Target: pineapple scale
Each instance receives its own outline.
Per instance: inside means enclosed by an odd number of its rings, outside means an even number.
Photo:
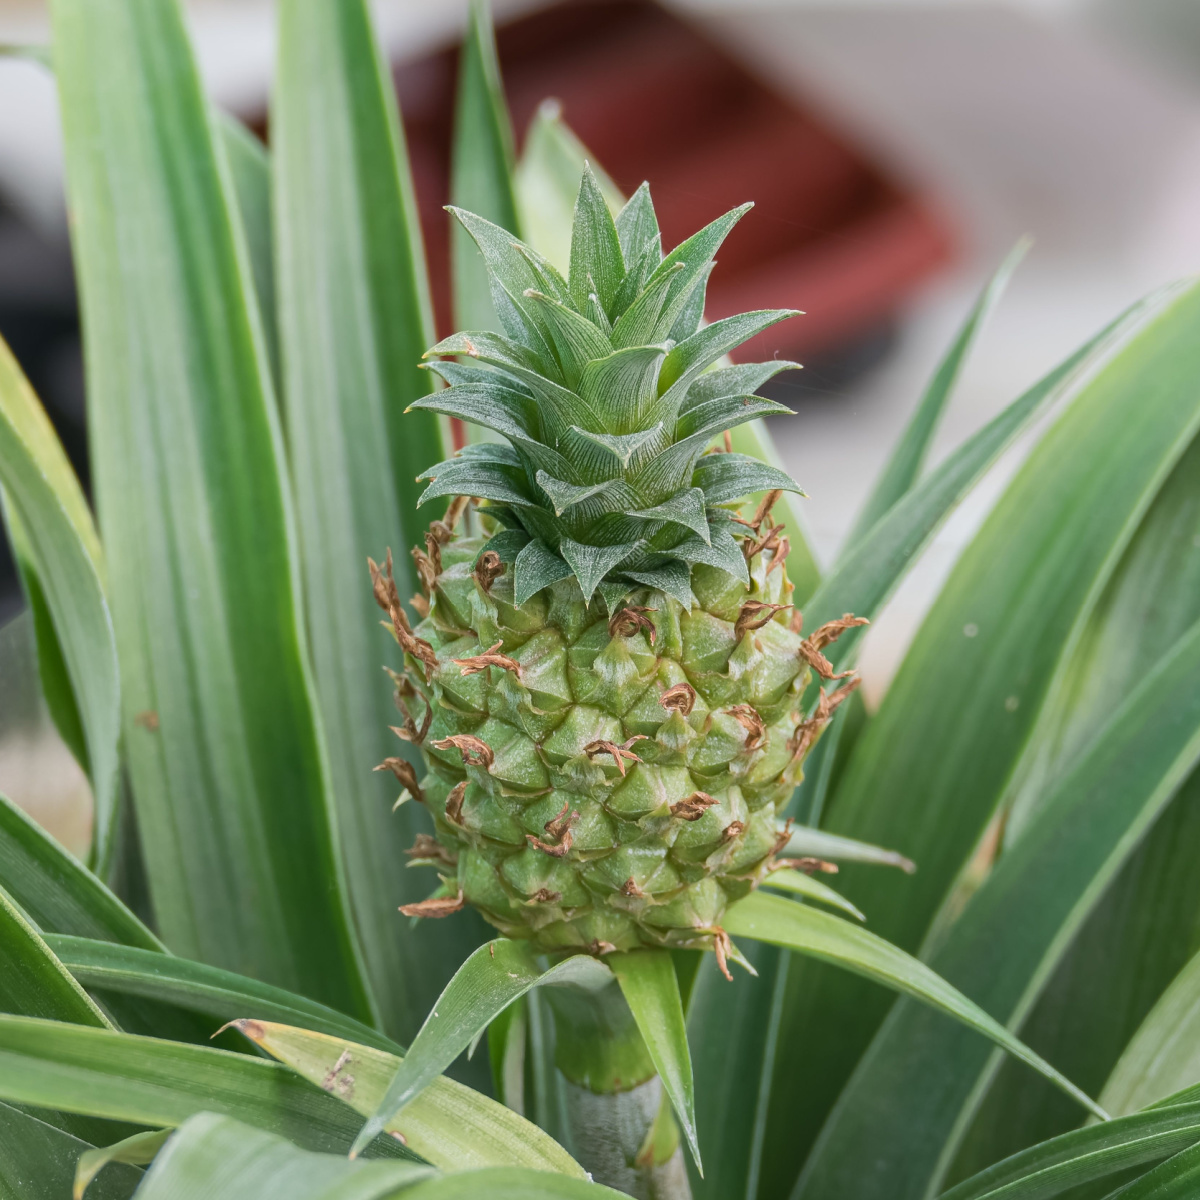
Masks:
[[[442,546],[424,620],[412,631],[436,653],[436,668],[407,656],[407,678],[432,712],[421,746],[427,769],[417,793],[433,817],[440,852],[420,859],[441,869],[444,897],[458,894],[507,936],[531,940],[544,953],[607,952],[647,946],[713,948],[726,906],[758,885],[778,851],[777,817],[802,776],[802,696],[811,676],[801,652],[802,637],[789,626],[792,584],[769,548],[751,559],[748,587],[721,570],[701,565],[692,570],[693,607],[651,588],[635,589],[610,614],[599,596],[586,605],[575,579],[562,580],[516,607],[510,568],[494,580],[475,568],[487,539],[454,536]]]

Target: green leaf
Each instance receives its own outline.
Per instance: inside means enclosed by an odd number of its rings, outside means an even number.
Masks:
[[[555,554],[539,539],[534,539],[526,544],[517,555],[514,564],[514,597],[517,605],[522,605],[543,588],[571,575],[572,570],[559,556]]]
[[[799,486],[786,471],[743,454],[722,453],[704,455],[697,463],[693,478],[694,485],[702,489],[708,504],[716,505],[742,499],[754,493],[776,489],[803,494]]]
[[[95,1151],[90,1143],[9,1105],[0,1104],[0,1195],[9,1200],[67,1200],[71,1193],[79,1156]],[[129,1200],[143,1173],[128,1166],[109,1172],[88,1191],[88,1200]]]
[[[1200,1145],[1195,1145],[1175,1155],[1116,1193],[1122,1200],[1190,1200],[1200,1188]]]
[[[585,601],[589,602],[597,586],[607,573],[636,548],[636,544],[630,543],[597,547],[576,542],[564,536],[560,541],[559,552],[580,584]]]
[[[1099,1091],[1143,1019],[1193,953],[1196,916],[1200,909],[1200,879],[1191,850],[1200,835],[1200,772],[1194,771],[1096,907],[1029,1017],[1022,1035],[1088,1089]],[[1016,796],[1008,818],[1014,845],[1095,729],[1111,712],[1114,698],[1126,695],[1200,616],[1200,560],[1193,540],[1200,531],[1200,439],[1195,439],[1154,501],[1060,673],[1010,796]],[[1057,1098],[1029,1088],[1002,1069],[963,1149],[968,1170],[1070,1127]],[[1101,996],[1091,983],[1102,972],[1112,976]]]
[[[1154,298],[1135,304],[1036,383],[964,443],[925,478],[905,493],[856,543],[850,543],[838,564],[809,602],[805,612],[806,624],[813,628],[848,611],[869,617],[877,613],[938,527],[1012,441],[1042,411],[1061,396],[1089,368],[1155,308]],[[853,630],[828,649],[834,662],[844,661],[855,640]]]
[[[600,170],[593,157],[561,119],[561,107],[557,101],[547,100],[540,105],[529,127],[522,156],[515,175],[516,196],[522,229],[526,231],[529,245],[565,273],[569,268],[574,209],[585,162],[589,162],[610,210],[614,215],[623,207],[624,199],[612,181]]]
[[[569,282],[572,300],[580,311],[585,311],[589,293],[595,291],[604,310],[610,312],[618,288],[625,274],[625,265],[615,224],[598,181],[589,164],[585,162],[575,205],[570,256]]]
[[[170,1137],[138,1191],[138,1200],[305,1200],[383,1200],[401,1193],[408,1194],[410,1186],[436,1173],[429,1166],[397,1162],[353,1162],[338,1156],[302,1150],[284,1138],[212,1113],[201,1113],[189,1119]]]
[[[0,886],[0,1011],[100,1027],[109,1027],[109,1023],[101,1011],[58,960],[26,917],[13,903],[7,892]]]
[[[1190,1102],[1154,1109],[1079,1129],[1042,1143],[1002,1161],[941,1194],[940,1200],[1048,1200],[1082,1184],[1115,1176],[1128,1169],[1149,1164],[1200,1143],[1200,1103]]]
[[[273,243],[271,165],[269,156],[261,141],[239,121],[222,112],[218,118],[219,130],[229,165],[237,211],[249,255],[251,274],[276,389],[281,379],[276,303],[274,250]]]
[[[792,828],[783,852],[786,856],[811,857],[832,861],[897,867],[907,874],[912,874],[917,866],[910,860],[897,852],[807,826],[799,825]]]
[[[327,772],[302,637],[291,514],[284,487],[282,444],[246,247],[235,218],[231,177],[174,0],[116,0],[101,11],[86,0],[56,0],[52,7],[75,251],[82,295],[94,468],[122,680],[124,736],[156,916],[170,945],[191,957],[232,966],[253,963],[261,977],[367,1016],[371,1007],[344,908],[327,795]]]
[[[875,525],[914,485],[927,455],[942,414],[957,383],[966,359],[1013,273],[1029,249],[1031,241],[1024,237],[1015,246],[988,282],[944,358],[940,362],[924,394],[863,507],[847,540],[847,547],[855,547]]]
[[[438,1077],[384,1128],[402,1133],[408,1147],[435,1165],[455,1170],[486,1166],[517,1165],[582,1177],[583,1171],[553,1139],[512,1111],[455,1081]],[[302,1029],[245,1020],[237,1026],[260,1047],[312,1082],[329,1086],[357,1112],[367,1116],[377,1110],[401,1060],[391,1054]]]
[[[543,972],[528,945],[500,937],[478,948],[461,966],[434,1005],[356,1143],[356,1147],[366,1144],[450,1065],[462,1051],[471,1045],[497,1016],[534,986],[573,983],[587,986],[599,978],[601,983],[610,981],[612,975],[604,965],[585,955],[572,956]]]
[[[761,881],[763,886],[790,893],[840,910],[864,922],[867,918],[849,901],[838,892],[803,872],[782,868],[771,872]]]
[[[0,795],[0,877],[15,902],[40,929],[48,933],[73,934],[158,951],[165,949],[155,935],[100,881],[19,808]]]
[[[1121,1115],[1136,1111],[1160,1100],[1183,1088],[1200,1082],[1200,954],[1195,954],[1162,995],[1140,1026],[1114,1068],[1101,1094],[1100,1102],[1111,1113]]]
[[[702,1173],[701,1158],[696,1129],[694,1085],[683,1009],[673,961],[668,950],[641,950],[608,956],[608,963],[617,980],[680,1123],[697,1169]]]
[[[912,879],[852,868],[843,875],[845,893],[870,916],[877,932],[903,949],[915,950],[996,810],[1031,736],[1057,670],[1164,480],[1190,444],[1200,418],[1200,405],[1192,381],[1200,366],[1200,288],[1183,291],[1142,327],[1084,387],[1035,448],[959,562],[923,625],[885,699],[854,748],[825,824],[832,832],[896,848],[920,865]],[[886,1010],[887,1000],[854,981],[842,982],[817,969],[801,972],[787,1008],[789,1022],[841,1022],[848,1033],[805,1054],[810,1077],[802,1085],[787,1068],[777,1073],[775,1111],[789,1113],[790,1162],[778,1168],[791,1175],[797,1147],[806,1145]],[[785,1028],[780,1045],[793,1040]]]
[[[928,958],[929,965],[1011,1029],[1019,1029],[1041,989],[1110,882],[1200,758],[1200,629],[1198,625],[1131,693],[1044,802],[1033,824],[999,861]],[[928,1196],[940,1183],[997,1064],[995,1056],[959,1027],[951,1027],[921,1007],[905,1000],[894,1007],[840,1098],[808,1161],[795,1197],[825,1197],[853,1187],[856,1195],[900,1200]]]
[[[513,182],[514,161],[513,134],[504,97],[489,10],[485,0],[472,0],[469,22],[460,57],[451,168],[450,196],[454,205],[481,216],[520,238],[521,234]],[[457,223],[452,224],[450,245],[455,327],[462,329],[499,329],[485,266],[469,233]]]
[[[161,1128],[177,1126],[199,1111],[225,1114],[264,1130],[284,1135],[306,1148],[345,1155],[361,1122],[340,1100],[303,1080],[286,1067],[253,1056],[58,1022],[0,1015],[0,1100]],[[371,1149],[376,1156],[403,1157],[397,1141],[384,1137]]]
[[[528,1011],[524,1000],[517,1000],[491,1021],[487,1031],[489,1058],[491,1063],[494,1093],[497,1100],[520,1115],[525,1115],[525,1065],[528,1036]]]
[[[729,908],[723,921],[726,932],[763,941],[826,961],[893,989],[904,992],[964,1023],[1049,1079],[1094,1115],[1106,1118],[1106,1112],[983,1011],[923,963],[869,931],[814,908],[757,891]]]
[[[415,1188],[406,1196],[406,1200],[543,1200],[621,1200],[624,1194],[591,1182],[519,1168],[499,1168],[490,1170],[461,1172],[424,1183]]]
[[[135,1134],[109,1146],[87,1150],[79,1156],[73,1183],[73,1200],[81,1200],[98,1174],[110,1163],[143,1166],[153,1161],[170,1134],[170,1130],[157,1130]],[[96,1192],[90,1193],[94,1200]]]
[[[232,1020],[250,1012],[261,1018],[304,1027],[402,1054],[402,1047],[367,1026],[306,998],[240,975],[170,955],[83,938],[47,934],[47,943],[68,972],[87,989],[101,989],[104,993],[139,997],[180,1007],[214,1018],[214,1023]]]
[[[7,346],[0,339],[0,496],[33,612],[45,695],[52,713],[69,746],[91,778],[95,805],[93,863],[107,867],[116,805],[120,699],[120,682],[113,628],[103,585],[104,568],[98,539],[83,494],[53,428]]]
[[[420,231],[390,73],[381,57],[363,0],[331,5],[318,0],[288,0],[280,6],[279,58],[272,110],[276,226],[287,428],[311,653],[330,761],[349,894],[371,981],[389,1033],[402,1040],[411,1037],[440,986],[481,935],[477,921],[453,930],[414,929],[397,917],[397,906],[422,898],[423,884],[396,866],[418,833],[429,832],[428,819],[412,805],[393,814],[394,782],[369,768],[397,750],[388,728],[395,716],[391,684],[381,668],[390,649],[380,630],[365,562],[392,547],[402,596],[416,589],[407,548],[419,541],[425,521],[415,510],[420,489],[414,478],[445,455],[435,414],[404,410],[433,383],[418,361],[434,339]],[[416,750],[401,747],[419,765]]]

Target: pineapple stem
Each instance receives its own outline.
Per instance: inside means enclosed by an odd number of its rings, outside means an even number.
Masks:
[[[613,983],[596,992],[573,987],[544,989],[555,1022],[555,1061],[566,1080],[565,1103],[568,1139],[583,1167],[599,1182],[643,1200],[691,1200],[691,1192],[677,1130],[659,1078],[632,1014],[618,986]]]

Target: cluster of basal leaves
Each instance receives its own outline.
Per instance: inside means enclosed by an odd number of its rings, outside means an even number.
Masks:
[[[0,486],[30,605],[47,705],[92,782],[98,819],[89,866],[79,864],[7,802],[0,812],[0,1195],[55,1200],[95,1175],[89,1197],[566,1197],[603,1195],[559,1145],[552,1054],[535,983],[589,986],[610,970],[639,1014],[682,1122],[706,1151],[696,1196],[1051,1197],[1083,1186],[1131,1199],[1195,1194],[1200,1123],[1195,927],[1200,670],[1197,454],[1200,293],[1187,287],[1157,298],[1098,335],[927,474],[920,469],[939,415],[994,290],[985,295],[924,396],[843,557],[821,578],[792,515],[790,572],[810,629],[846,611],[873,616],[945,516],[1021,429],[1074,386],[941,591],[878,712],[849,706],[820,741],[798,800],[792,852],[843,861],[842,891],[749,897],[726,916],[760,974],[728,985],[707,956],[696,971],[641,951],[606,966],[580,955],[549,971],[504,939],[478,951],[479,930],[397,926],[395,906],[418,899],[424,885],[394,868],[420,828],[415,804],[388,815],[395,788],[363,786],[362,767],[385,756],[389,703],[362,561],[382,546],[415,542],[416,476],[444,454],[436,419],[402,411],[430,385],[414,365],[434,338],[398,116],[363,3],[282,2],[271,158],[205,103],[176,0],[53,0],[55,49],[83,312],[100,535],[46,419],[7,351],[0,358]],[[454,198],[553,257],[573,205],[582,155],[549,113],[536,123],[515,179],[485,26],[478,21],[463,64]],[[496,1043],[501,1103],[437,1073],[520,990]],[[1005,1030],[1018,1029],[1115,1117],[1093,1124],[1026,1064],[1043,1065]],[[494,328],[481,263],[455,249],[460,328]],[[357,1160],[345,1157],[367,1115],[404,1105]],[[116,836],[120,778],[134,801],[141,844]],[[892,844],[921,864],[916,875],[866,870]],[[735,429],[733,450],[770,458],[759,426]],[[157,934],[129,910],[144,868]],[[433,1000],[460,966],[439,1009],[456,1019],[417,1032]],[[860,906],[874,934],[809,902]],[[1027,1061],[998,1066],[984,1032]],[[830,657],[845,667],[857,644],[848,637]]]

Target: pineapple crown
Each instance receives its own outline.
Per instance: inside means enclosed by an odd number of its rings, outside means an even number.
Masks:
[[[429,365],[449,384],[411,405],[482,425],[507,440],[469,445],[419,477],[431,481],[420,502],[453,495],[476,496],[502,528],[486,546],[512,567],[516,603],[573,575],[588,602],[598,589],[610,608],[637,586],[655,587],[691,605],[691,566],[705,563],[749,582],[730,503],[760,490],[801,490],[786,472],[743,454],[705,452],[725,432],[759,415],[791,410],[754,393],[768,378],[797,364],[781,361],[710,368],[739,344],[795,313],[793,309],[756,311],[702,324],[706,286],[719,245],[751,204],[724,214],[664,256],[648,185],[643,183],[614,220],[591,168],[585,166],[574,214],[568,278],[514,235],[470,212],[449,208],[478,245],[487,266],[494,305],[504,333],[462,331],[442,341],[426,354],[458,358]]]

